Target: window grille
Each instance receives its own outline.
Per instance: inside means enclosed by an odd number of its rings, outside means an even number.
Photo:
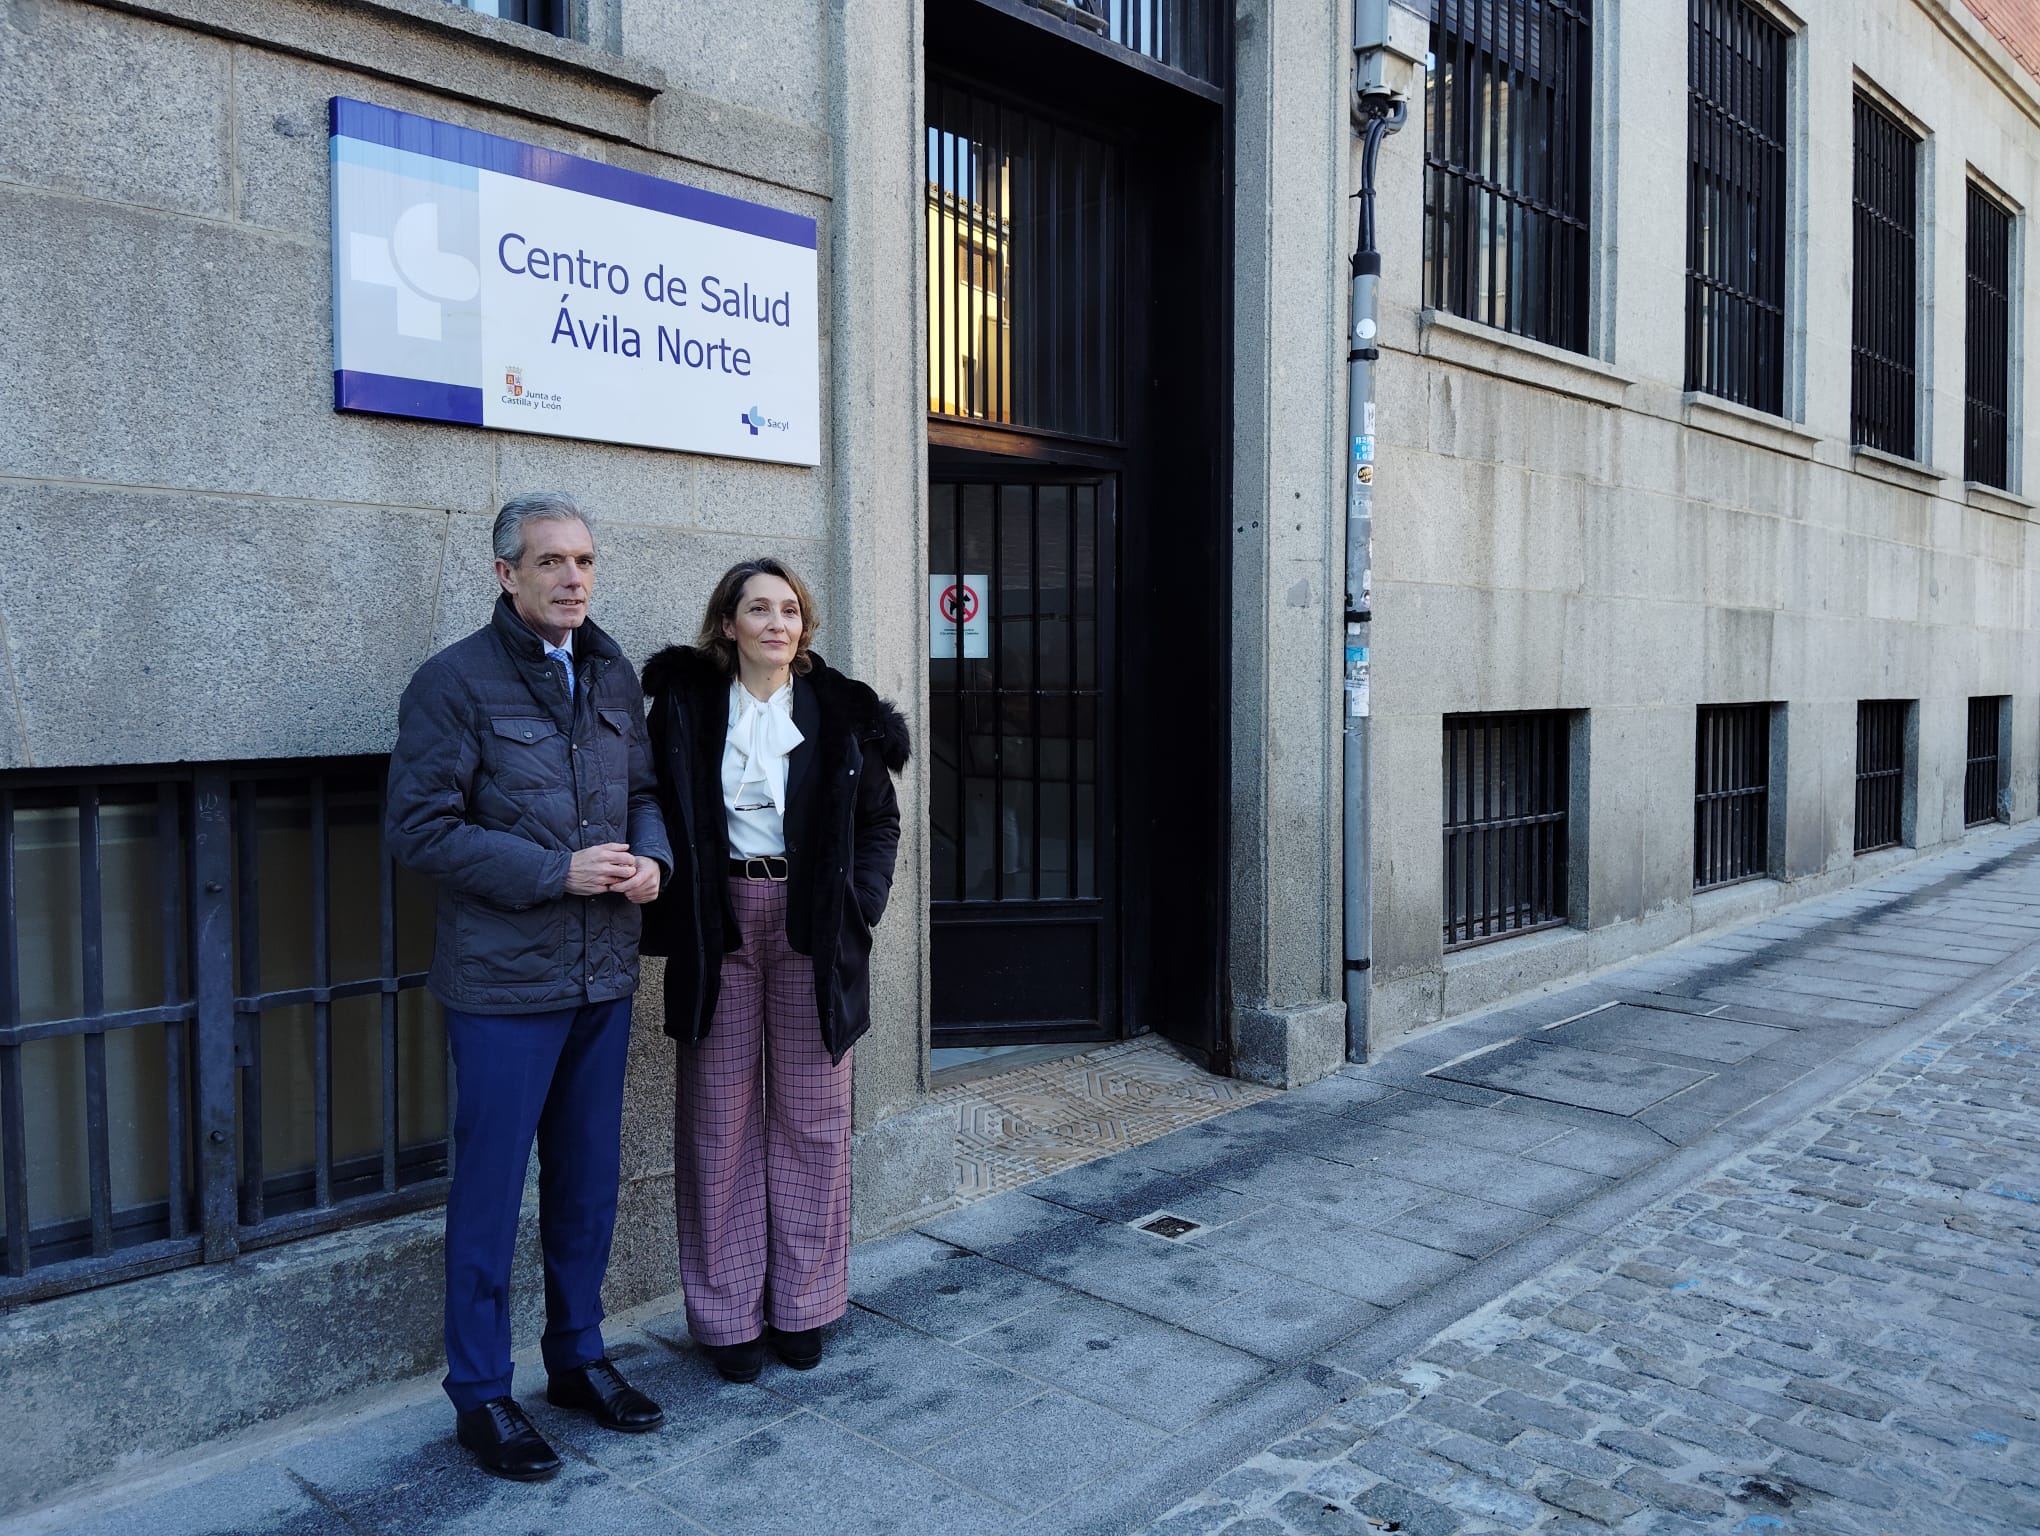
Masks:
[[[397,870],[381,846],[383,759],[0,775],[0,1303],[43,1296],[182,1265],[230,1259],[239,1251],[444,1199],[450,1082],[439,1012],[422,988],[431,945],[431,888]]]
[[[1568,921],[1569,717],[1562,712],[1446,716],[1444,723],[1444,943],[1449,950]]]
[[[1690,0],[1689,57],[1689,171],[1686,387],[1778,415],[1784,411],[1786,237],[1785,218],[1786,32],[1745,0]]]
[[[1909,459],[1916,458],[1917,384],[1917,136],[1860,92],[1854,102],[1854,232],[1852,351],[1852,441]]]
[[[2010,455],[2012,232],[2013,215],[1973,181],[1967,187],[1965,426],[1964,479],[2011,490]]]
[[[929,409],[931,414],[1115,441],[1120,434],[1120,295],[1123,290],[1123,180],[1117,148],[975,91],[932,78],[928,87],[927,182]]]
[[[2001,755],[2003,699],[1998,696],[1969,699],[1964,804],[1965,826],[1974,826],[2002,819],[2003,769]]]
[[[1767,704],[1701,707],[1697,720],[1694,837],[1694,889],[1709,889],[1763,876],[1767,872],[1769,847],[1769,800],[1772,707]]]
[[[1858,718],[1854,851],[1859,854],[1900,845],[1903,837],[1903,801],[1905,789],[1905,737],[1909,704],[1905,701],[1860,701]]]
[[[1090,20],[1084,23],[1130,51],[1210,83],[1220,83],[1223,54],[1219,34],[1220,15],[1217,0],[1034,0],[1053,12],[1066,8]]]
[[[1442,311],[1582,353],[1588,346],[1590,248],[1591,0],[1441,0],[1430,30],[1435,65],[1426,87],[1426,302]]]
[[[479,13],[526,25],[562,37],[571,36],[571,0],[453,0],[461,7]]]

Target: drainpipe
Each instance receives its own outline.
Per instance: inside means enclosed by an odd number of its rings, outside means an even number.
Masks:
[[[1343,652],[1343,988],[1347,1011],[1347,1059],[1362,1062],[1367,1056],[1372,923],[1369,753],[1371,606],[1371,531],[1376,454],[1375,381],[1380,254],[1376,244],[1375,181],[1380,142],[1407,121],[1407,98],[1388,84],[1394,58],[1408,59],[1413,37],[1428,40],[1428,22],[1386,0],[1354,0],[1352,125],[1362,140],[1360,208],[1355,251],[1350,261],[1349,392],[1348,447],[1342,471],[1346,486],[1347,510]]]

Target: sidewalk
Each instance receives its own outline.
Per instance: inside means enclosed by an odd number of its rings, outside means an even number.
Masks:
[[[1435,1494],[1463,1475],[1435,1456],[1383,1471],[1364,1447],[1432,1435],[1405,1365],[1421,1356],[1438,1383],[1468,1375],[1485,1395],[1542,1400],[1473,1362],[1514,1359],[1508,1325],[1572,1327],[1600,1293],[1642,1328],[1669,1298],[1645,1292],[1702,1233],[1674,1231],[1663,1209],[1782,1201],[1857,1211],[1755,1144],[1848,1097],[1851,1128],[1921,1072],[1856,1085],[2040,963],[2040,827],[2026,827],[1585,984],[1440,1030],[1374,1063],[977,1202],[854,1254],[851,1309],[815,1372],[771,1369],[751,1388],[723,1385],[689,1345],[677,1311],[611,1335],[617,1359],[667,1408],[668,1427],[648,1437],[609,1436],[546,1406],[526,1370],[523,1399],[568,1459],[558,1479],[533,1489],[488,1480],[452,1445],[450,1409],[426,1382],[373,1409],[232,1450],[201,1478],[18,1520],[20,1533],[514,1533],[1083,1532],[1340,1530],[1521,1530],[1535,1503],[1539,1529],[1683,1529],[1677,1506],[1634,1492],[1671,1464],[1608,1449],[1581,1460],[1579,1499],[1613,1490],[1598,1514],[1497,1474],[1474,1479],[1524,1501],[1480,1512]],[[1989,1366],[1989,1329],[2030,1379],[2034,1334],[2032,1092],[2000,1070],[2002,1155],[1981,1155],[1976,1124],[1950,1130],[1969,1155],[1933,1155],[1924,1179],[1986,1211],[2002,1284],[1961,1313],[1979,1370],[1935,1389],[1943,1429],[1961,1420],[1964,1398],[2017,1395]],[[2030,1506],[1979,1474],[1952,1530],[2010,1529]],[[1826,1525],[1728,1497],[1696,1471],[1693,1485],[1749,1530],[1855,1529],[1839,1513]],[[2033,1472],[2031,1385],[2024,1410],[2000,1410],[1980,1435]],[[1883,1149],[1840,1123],[1826,1187],[1854,1199],[1854,1174]],[[1809,1402],[1772,1395],[1765,1416],[1814,1439]],[[1824,1485],[1798,1467],[1786,1506]],[[1418,1500],[1368,1521],[1366,1500]],[[1931,1469],[1912,1495],[1935,1508]]]

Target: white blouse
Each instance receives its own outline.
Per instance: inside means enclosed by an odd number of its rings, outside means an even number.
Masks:
[[[792,720],[792,680],[764,701],[756,698],[738,680],[731,683],[726,745],[721,768],[723,796],[728,816],[729,848],[733,858],[785,855],[784,821],[788,754],[805,739]]]

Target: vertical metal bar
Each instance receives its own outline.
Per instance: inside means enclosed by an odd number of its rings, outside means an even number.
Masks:
[[[156,846],[161,934],[161,1001],[166,1007],[186,1001],[185,965],[188,943],[184,927],[182,886],[183,843],[178,784],[167,780],[158,785]],[[162,1025],[165,1063],[164,1084],[166,1115],[165,1175],[169,1235],[183,1238],[190,1230],[189,1185],[190,1131],[186,1055],[189,1027],[180,1021]]]
[[[1495,723],[1485,730],[1487,764],[1482,789],[1484,798],[1483,861],[1483,908],[1486,919],[1486,932],[1491,935],[1501,930],[1499,891],[1500,837],[1494,823],[1499,815],[1502,727]]]
[[[5,1198],[5,1273],[17,1278],[27,1273],[30,1257],[24,1086],[20,1045],[0,1042],[0,1186]],[[0,1025],[11,1028],[21,1021],[17,886],[15,799],[13,791],[0,787],[0,970]]]
[[[201,768],[193,778],[190,837],[191,919],[191,975],[197,1013],[195,1031],[198,1188],[205,1261],[218,1262],[232,1258],[239,1249],[235,1215],[235,1024],[232,964],[232,789],[227,773],[217,768]]]
[[[86,783],[78,789],[80,944],[83,1013],[97,1018],[105,1013],[102,868],[98,786]],[[87,1138],[92,1252],[102,1257],[112,1251],[110,1130],[108,1111],[106,1044],[104,1032],[95,1030],[82,1036],[85,1070]]]
[[[258,1006],[235,1000],[235,1057],[241,1072],[241,1221],[248,1226],[258,1225],[264,1218],[262,1019]],[[238,989],[242,998],[260,993],[259,849],[258,784],[250,779],[233,788],[239,962]]]
[[[395,861],[380,831],[386,824],[386,781],[378,780],[376,826],[378,857],[379,962],[382,985],[379,996],[380,1014],[382,1152],[381,1187],[385,1193],[394,1193],[399,1183],[400,1060],[398,1018]]]
[[[1029,710],[1032,795],[1032,834],[1031,895],[1038,900],[1044,894],[1042,877],[1041,788],[1043,765],[1041,718],[1041,696],[1044,683],[1041,665],[1041,636],[1043,621],[1041,598],[1041,534],[1042,522],[1041,487],[1037,484],[1029,488],[1030,520],[1028,531],[1031,619],[1030,627],[1031,659]],[[1066,487],[1066,495],[1074,496]]]
[[[1457,939],[1458,886],[1455,877],[1455,817],[1457,800],[1456,751],[1457,725],[1448,716],[1442,725],[1443,747],[1442,763],[1443,825],[1444,942],[1449,948]]]
[[[991,569],[986,605],[988,611],[986,627],[991,676],[990,708],[993,750],[993,814],[990,839],[993,874],[993,900],[1002,901],[1006,898],[1004,860],[1005,717],[1004,712],[1004,616],[1003,545],[1006,487],[995,487],[990,500],[992,512]]]
[[[323,774],[313,774],[309,788],[310,871],[312,895],[313,986],[322,989],[331,986],[330,911],[327,786]],[[316,1206],[323,1210],[331,1206],[332,1086],[332,1003],[316,997],[313,1003],[314,1196]]]
[[[1068,845],[1066,854],[1065,895],[1073,900],[1078,894],[1077,880],[1078,792],[1076,725],[1079,694],[1088,686],[1085,678],[1077,672],[1079,608],[1077,580],[1078,527],[1085,498],[1072,491],[1065,563],[1068,616],[1067,642],[1069,657],[1068,733],[1066,739],[1067,817],[1066,822]],[[1097,490],[1087,486],[1089,503],[1096,508]],[[1093,656],[1095,665],[1095,631]]]

